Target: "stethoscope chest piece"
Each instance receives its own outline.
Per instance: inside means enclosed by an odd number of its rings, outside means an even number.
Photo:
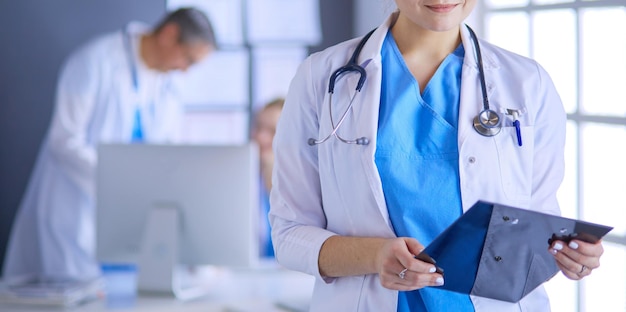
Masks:
[[[476,116],[473,121],[473,125],[476,131],[481,135],[489,137],[497,135],[501,129],[501,121],[499,115],[494,111],[490,109],[485,109]]]

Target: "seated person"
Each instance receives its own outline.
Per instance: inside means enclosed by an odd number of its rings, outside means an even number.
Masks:
[[[260,162],[260,175],[261,179],[260,186],[262,226],[261,227],[261,246],[260,251],[262,257],[274,257],[274,252],[270,236],[270,229],[267,217],[269,210],[269,193],[271,189],[271,183],[274,158],[272,147],[272,143],[281,111],[283,107],[284,99],[277,98],[264,106],[256,115],[252,133],[252,138],[257,144],[259,148]]]

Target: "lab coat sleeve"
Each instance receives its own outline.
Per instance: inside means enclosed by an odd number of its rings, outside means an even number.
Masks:
[[[93,198],[94,191],[94,181],[96,157],[95,145],[87,142],[87,128],[93,112],[101,74],[98,64],[91,55],[80,51],[68,59],[61,71],[57,87],[55,107],[48,135],[47,148],[55,162],[64,172],[70,180],[74,183],[84,192]]]
[[[558,189],[564,177],[564,154],[566,123],[566,115],[561,100],[551,79],[548,74],[541,66],[537,65],[539,79],[537,107],[535,111],[534,140],[533,173],[531,207],[537,210],[552,214],[560,214],[560,210],[556,195]]]
[[[321,278],[318,265],[319,253],[322,245],[333,233],[325,229],[326,220],[322,204],[322,197],[319,172],[317,146],[308,146],[307,139],[318,137],[318,105],[323,99],[318,96],[324,90],[318,90],[313,83],[311,56],[301,64],[291,84],[279,122],[273,145],[275,158],[272,187],[270,198],[271,206],[269,215],[272,231],[272,238],[278,262],[285,267]],[[332,279],[324,279],[328,282]]]

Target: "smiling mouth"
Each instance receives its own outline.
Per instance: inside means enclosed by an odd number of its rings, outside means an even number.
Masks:
[[[426,7],[432,11],[438,13],[446,13],[451,11],[459,4],[444,4],[440,5],[427,5]]]

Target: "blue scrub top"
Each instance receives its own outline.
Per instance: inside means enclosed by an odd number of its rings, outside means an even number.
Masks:
[[[262,258],[273,258],[275,257],[273,245],[271,238],[271,229],[268,217],[269,212],[270,208],[270,199],[269,197],[270,193],[265,186],[262,176],[259,183],[260,185],[260,193],[259,191],[260,199],[261,215],[260,226],[261,230],[260,245],[259,251]]]
[[[397,236],[415,238],[426,246],[462,214],[458,161],[458,115],[460,99],[461,75],[464,53],[462,45],[445,58],[421,94],[418,83],[409,70],[392,35],[389,31],[382,46],[382,87],[375,161],[379,172],[391,222]],[[427,287],[416,291],[399,292],[398,311],[475,311],[469,296],[432,287]]]

